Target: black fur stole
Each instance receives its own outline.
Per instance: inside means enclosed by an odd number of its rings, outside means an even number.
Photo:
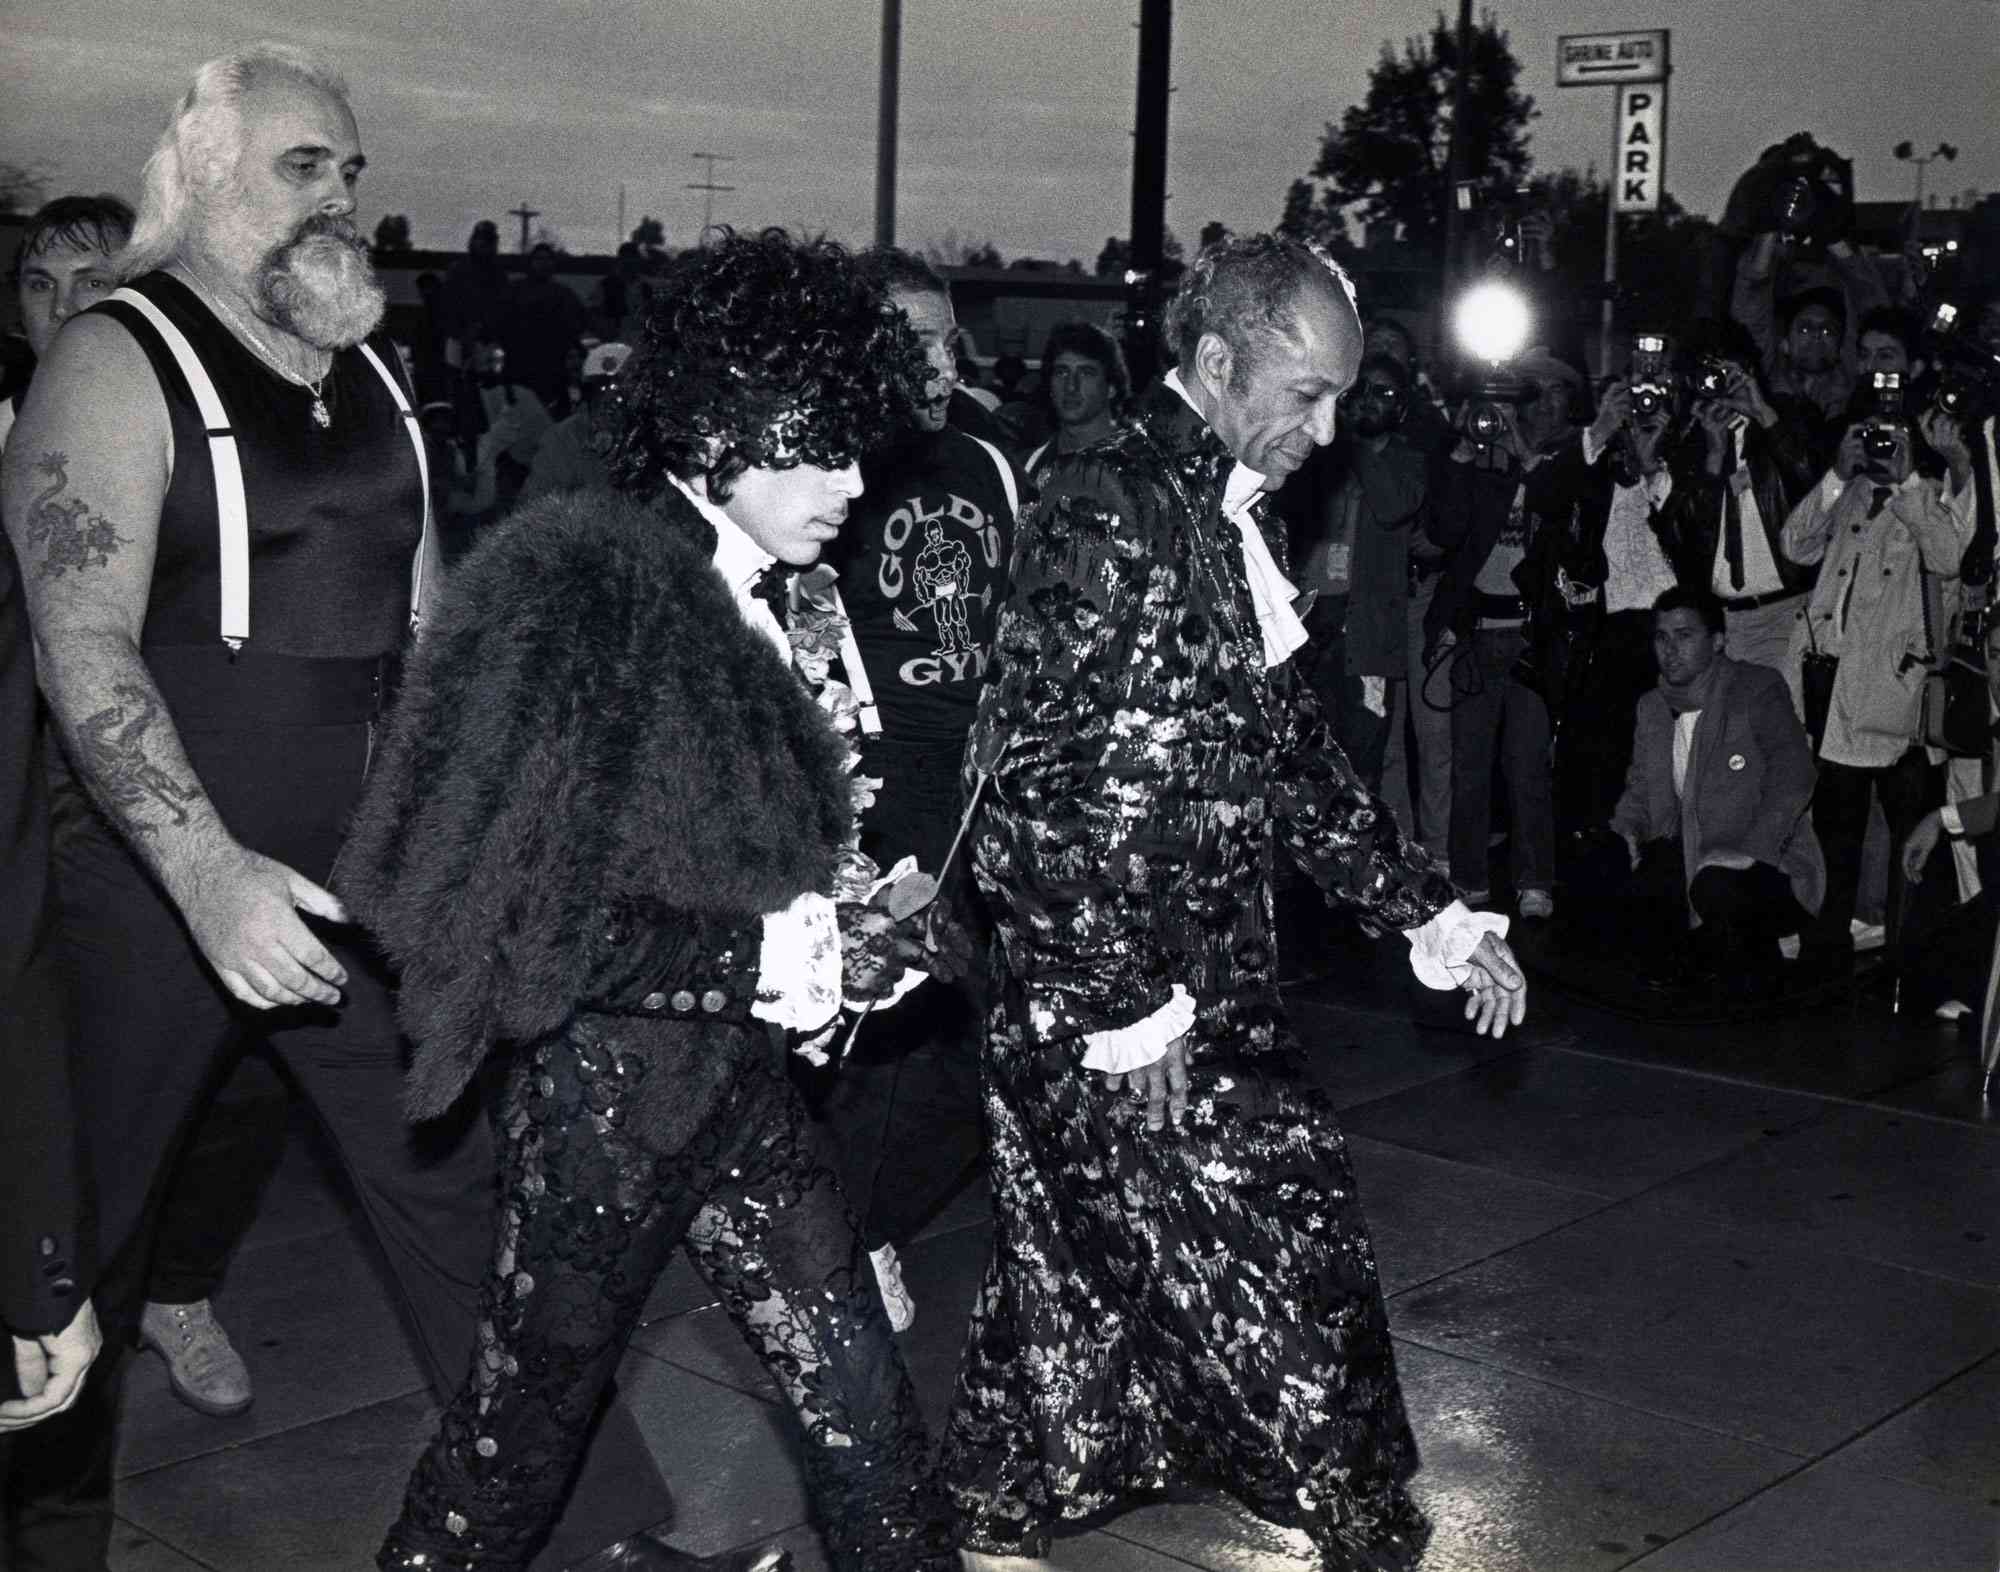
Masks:
[[[417,1050],[405,1100],[413,1118],[435,1117],[451,1105],[495,1043],[531,1041],[565,1025],[605,941],[606,912],[641,906],[747,920],[826,884],[852,821],[842,742],[769,640],[744,622],[711,559],[713,531],[678,493],[648,508],[606,492],[553,496],[521,510],[451,573],[430,609],[332,884],[401,971],[399,1015]]]

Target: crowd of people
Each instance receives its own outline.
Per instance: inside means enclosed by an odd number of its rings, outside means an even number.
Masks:
[[[782,1553],[698,1559],[657,1536],[672,1502],[613,1378],[656,1275],[683,1246],[793,1408],[814,1519],[840,1572],[1038,1567],[1054,1535],[1167,1488],[1207,1483],[1310,1538],[1331,1567],[1414,1567],[1428,1538],[1379,1283],[1342,1136],[1285,1016],[1275,882],[1284,875],[1406,947],[1414,976],[1496,1037],[1525,1018],[1509,927],[1580,912],[1667,985],[1767,993],[1788,967],[1834,973],[1851,959],[1871,800],[1889,820],[1891,913],[1940,843],[1993,825],[1979,758],[1947,783],[1923,690],[1981,623],[1993,552],[1993,418],[1924,401],[1921,333],[1847,247],[1812,265],[1766,236],[1747,250],[1730,320],[1635,340],[1632,366],[1601,384],[1547,347],[1520,356],[1507,387],[1441,401],[1406,321],[1369,315],[1325,252],[1273,234],[1223,238],[1192,261],[1165,316],[1165,375],[1138,389],[1109,330],[1065,322],[1003,395],[968,385],[949,285],[919,257],[764,231],[621,267],[586,304],[539,247],[511,281],[489,223],[427,297],[419,343],[396,344],[354,215],[362,142],[341,78],[299,50],[259,44],[202,66],[143,172],[141,201],[66,196],[28,223],[15,273],[35,372],[0,414],[0,872],[19,899],[0,918],[1,1157],[15,1201],[0,1232],[0,1306],[15,1352],[0,1431],[9,1565],[104,1566],[121,1381],[137,1346],[166,1358],[177,1397],[211,1415],[249,1406],[251,1377],[210,1303],[259,1188],[208,1129],[216,1088],[244,1052],[274,1055],[318,1117],[383,1254],[441,1414],[376,1559],[394,1569],[779,1567]],[[961,1185],[990,1174],[996,1227],[943,1437],[932,1445],[895,1337],[918,1314],[897,1255]],[[920,1055],[939,1067],[944,1099],[897,1100],[893,1068]],[[2000,354],[2000,303],[1986,302],[1973,333]]]

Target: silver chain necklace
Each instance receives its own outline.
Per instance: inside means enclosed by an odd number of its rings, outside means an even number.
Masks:
[[[261,337],[222,299],[208,288],[190,268],[185,275],[203,300],[226,318],[262,362],[286,381],[307,391],[313,396],[309,414],[322,430],[330,427],[331,417],[323,397],[323,386],[332,368],[330,358],[328,368],[316,379],[308,378],[286,366],[265,344]]]

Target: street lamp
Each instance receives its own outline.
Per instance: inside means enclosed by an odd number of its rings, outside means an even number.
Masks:
[[[1894,157],[1900,161],[1913,162],[1916,166],[1916,191],[1914,204],[1918,211],[1922,211],[1925,168],[1929,162],[1941,158],[1948,162],[1956,159],[1958,149],[1954,146],[1941,141],[1931,153],[1924,155],[1915,155],[1912,142],[1905,140],[1897,144],[1892,150]]]

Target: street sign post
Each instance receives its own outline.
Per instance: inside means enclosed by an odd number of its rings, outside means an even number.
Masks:
[[[1613,332],[1619,214],[1631,212],[1654,212],[1660,208],[1664,187],[1667,82],[1671,72],[1669,28],[1612,33],[1559,36],[1556,84],[1560,87],[1616,86],[1614,142],[1607,207],[1604,275],[1605,295],[1601,311],[1599,373],[1608,374]]]

